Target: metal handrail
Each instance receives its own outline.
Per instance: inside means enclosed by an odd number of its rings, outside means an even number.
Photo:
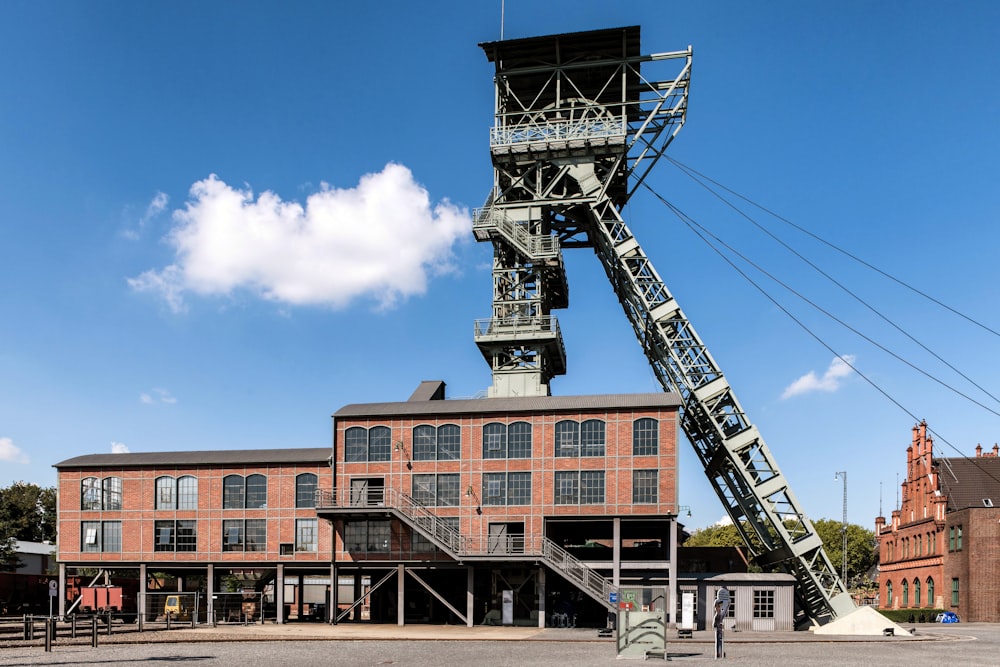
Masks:
[[[597,138],[625,137],[627,128],[626,119],[622,117],[613,119],[600,119],[575,122],[567,121],[551,121],[509,126],[492,126],[490,136],[490,146],[513,145],[523,143],[550,142]]]
[[[561,336],[558,320],[556,316],[548,315],[544,316],[513,316],[501,318],[491,318],[475,319],[474,324],[474,334],[476,337],[501,333],[505,335],[549,332]]]
[[[561,253],[561,247],[556,236],[548,234],[532,234],[525,225],[514,221],[501,209],[490,206],[473,210],[473,230],[482,229],[495,229],[529,258],[558,257]]]
[[[316,507],[352,507],[391,508],[400,512],[424,535],[457,557],[516,555],[536,557],[600,601],[608,604],[614,587],[610,581],[600,575],[570,553],[546,537],[520,534],[509,534],[484,538],[470,538],[463,536],[460,532],[410,496],[392,488],[370,488],[363,494],[352,493],[349,489],[336,490],[320,489],[316,491]]]

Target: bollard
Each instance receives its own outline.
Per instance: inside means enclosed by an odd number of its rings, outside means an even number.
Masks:
[[[172,612],[166,614],[166,629],[169,631],[171,627],[171,620]]]
[[[144,629],[144,620],[145,614],[141,612],[137,613],[137,618],[138,630],[141,634]]]
[[[98,647],[98,620],[96,614],[91,618],[92,624],[92,636],[91,643],[92,647]]]
[[[45,624],[44,643],[44,652],[52,652],[52,631],[53,627],[51,623],[47,620]]]
[[[108,611],[107,614],[107,635],[110,636],[112,635],[112,612]]]
[[[33,627],[31,617],[28,615],[24,615],[24,623],[23,640],[33,640]]]
[[[71,638],[75,639],[77,636],[77,632],[76,625],[77,619],[75,613],[71,618]]]

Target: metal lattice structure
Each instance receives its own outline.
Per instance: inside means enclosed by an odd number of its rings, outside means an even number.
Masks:
[[[799,505],[757,428],[752,424],[714,360],[622,218],[621,210],[685,123],[692,62],[692,49],[642,56],[638,26],[480,44],[495,67],[495,124],[490,135],[494,182],[487,204],[474,215],[475,238],[494,244],[492,318],[475,322],[475,340],[494,373],[489,396],[548,395],[550,379],[566,371],[566,354],[558,321],[551,311],[569,306],[562,248],[592,248],[600,260],[640,344],[664,390],[677,392],[682,398],[682,426],[703,465],[709,479],[757,563],[795,574],[800,608],[806,617],[820,624],[854,609],[854,604],[823,549],[821,539]]]

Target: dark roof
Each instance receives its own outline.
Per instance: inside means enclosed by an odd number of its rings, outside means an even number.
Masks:
[[[608,410],[659,408],[675,408],[681,405],[678,393],[655,393],[572,396],[549,396],[438,400],[413,400],[402,402],[355,404],[346,405],[333,414],[333,418],[354,417],[380,417],[426,415],[495,414],[518,412],[573,412],[595,410]]]
[[[188,466],[211,465],[236,465],[282,463],[319,463],[326,462],[332,454],[332,446],[321,448],[305,448],[238,450],[170,451],[111,454],[93,454],[79,456],[54,464],[55,468],[100,468],[144,466]]]
[[[936,459],[936,463],[940,479],[940,491],[948,497],[948,511],[955,511],[972,507],[981,507],[995,505],[1000,507],[1000,457],[984,456],[972,458],[962,457]],[[983,501],[989,500],[989,505]]]

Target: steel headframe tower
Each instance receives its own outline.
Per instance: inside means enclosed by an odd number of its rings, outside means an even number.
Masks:
[[[474,214],[474,237],[493,243],[493,317],[475,323],[475,341],[493,370],[489,396],[548,395],[550,379],[566,371],[565,346],[553,310],[569,306],[562,248],[592,248],[600,260],[663,390],[678,392],[683,401],[682,426],[715,489],[757,563],[795,574],[800,613],[820,624],[855,608],[823,549],[821,539],[798,504],[756,427],[751,423],[715,362],[622,219],[621,210],[685,123],[692,59],[692,50],[642,55],[638,26],[480,44],[495,67],[495,123],[489,139],[495,179],[486,205]]]

